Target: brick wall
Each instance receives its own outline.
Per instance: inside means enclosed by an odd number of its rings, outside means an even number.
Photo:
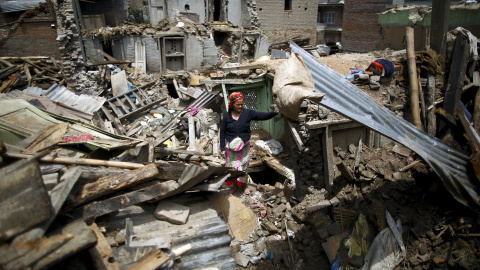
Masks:
[[[5,43],[5,45],[0,48],[0,55],[5,56],[51,56],[60,59],[60,54],[56,40],[56,29],[50,26],[52,22],[24,22],[19,25],[15,32]]]
[[[310,38],[310,44],[315,46],[316,38],[316,25],[318,6],[318,0],[292,0],[292,7],[290,11],[285,11],[285,1],[273,0],[256,0],[258,15],[259,28],[265,31],[265,33],[268,37],[270,44],[286,41],[289,38],[298,36],[300,38]]]
[[[365,0],[345,0],[344,7],[344,15],[342,37],[342,44],[345,51],[365,52],[377,50],[381,44],[379,44],[381,33],[381,28],[378,22],[378,13],[385,12],[387,4],[388,6],[393,1]]]

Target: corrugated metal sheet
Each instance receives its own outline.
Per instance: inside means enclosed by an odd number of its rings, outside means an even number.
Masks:
[[[69,90],[63,86],[59,87],[56,87],[45,92],[45,94],[50,100],[62,103],[67,105],[73,108],[80,110],[80,111],[92,114],[101,108],[106,100],[105,98],[101,97],[82,94],[81,95],[77,95]]]
[[[320,103],[324,106],[364,125],[404,145],[416,153],[430,165],[443,181],[444,185],[457,201],[476,210],[480,209],[480,205],[474,182],[474,176],[467,173],[467,165],[469,161],[469,157],[467,153],[457,149],[419,129],[410,123],[396,115],[345,79],[290,40],[291,51],[301,55],[313,77],[316,91],[327,94]]]
[[[0,1],[0,7],[2,12],[7,13],[12,12],[23,11],[34,8],[34,7],[39,6],[40,3],[46,3],[46,1],[44,0],[18,0],[14,1]]]
[[[121,228],[116,238],[121,239],[125,234],[125,223],[126,218],[130,218],[133,223],[133,229],[136,235],[137,241],[151,242],[154,238],[165,239],[170,239],[172,248],[181,246],[188,243],[192,245],[192,250],[182,255],[180,269],[201,269],[205,268],[216,269],[237,269],[237,265],[234,260],[230,248],[231,236],[230,238],[228,227],[224,221],[219,218],[210,201],[200,194],[185,194],[167,199],[173,202],[190,208],[190,214],[186,224],[180,225],[175,225],[168,222],[156,219],[153,214],[156,207],[154,204],[142,204],[135,206],[128,207],[108,216],[105,222],[100,221],[99,225],[107,227],[110,230],[116,230]]]
[[[287,59],[289,55],[288,56],[289,52],[278,50],[272,50],[271,53],[271,58],[272,60],[277,59]]]
[[[211,108],[210,106],[214,105],[215,104],[215,100],[217,96],[217,95],[206,92],[208,91],[203,91],[203,93],[194,100],[189,106],[189,107],[198,108]]]

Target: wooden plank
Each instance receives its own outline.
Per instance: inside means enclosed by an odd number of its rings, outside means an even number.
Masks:
[[[162,147],[155,147],[155,152],[169,154],[183,154],[192,155],[205,156],[209,156],[213,154],[211,153],[209,153],[197,151],[193,151],[177,149],[174,149]]]
[[[107,99],[107,103],[108,103],[110,107],[116,115],[116,117],[120,117],[123,116],[123,113],[118,109],[114,103],[108,100]],[[115,118],[114,118],[110,121],[114,121]]]
[[[195,128],[193,116],[189,116],[191,117],[188,117],[188,125],[189,143],[188,150],[191,151],[195,151],[196,149],[195,129]]]
[[[144,258],[132,267],[128,269],[130,270],[157,269],[165,265],[171,260],[174,260],[186,252],[192,249],[192,244],[188,244],[173,249],[170,253],[164,253],[163,251],[159,250],[148,256]]]
[[[457,116],[459,119],[465,131],[465,136],[469,142],[472,149],[472,152],[475,153],[480,151],[480,141],[477,139],[479,135],[473,133],[475,132],[468,121],[466,117],[463,109],[461,105],[459,103],[457,106]]]
[[[288,118],[287,121],[289,128],[294,140],[296,143],[299,150],[302,151],[305,149],[305,146],[302,141],[300,137],[300,136],[295,128],[291,122],[290,118],[289,120]]]
[[[179,87],[177,82],[176,79],[173,79],[173,84],[176,92],[179,98],[183,99],[184,98],[183,94],[179,91]]]
[[[2,270],[15,269],[28,269],[32,265],[47,255],[53,252],[75,237],[71,234],[59,234],[46,238],[42,238],[37,241],[31,242],[27,244],[24,243],[20,243],[8,245],[7,244],[0,246],[0,266]]]
[[[111,176],[107,176],[100,178],[96,181],[82,185],[76,185],[71,195],[65,204],[65,208],[71,209],[84,203],[93,200],[102,196],[107,195],[132,186],[141,183],[148,181],[158,176],[159,172],[155,164],[149,164],[141,168]]]
[[[132,100],[130,96],[129,94],[128,96],[128,92],[125,96],[125,98],[132,108],[132,110],[134,110],[138,109],[138,108],[134,102]]]
[[[25,231],[35,225],[47,220],[52,215],[51,204],[46,190],[45,189],[37,161],[32,159],[26,159],[14,163],[0,170],[0,240],[5,240]],[[34,203],[25,203],[27,202],[36,202]]]
[[[122,99],[122,97],[120,99],[119,97],[115,103],[115,106],[116,104],[118,108],[118,104],[124,111],[126,115],[128,113],[130,112],[130,108],[127,106],[126,105]],[[125,97],[125,96],[123,97],[124,99]],[[128,96],[127,97],[128,99]]]
[[[448,29],[449,18],[450,10],[450,0],[446,0],[442,1],[432,1],[432,15],[431,24],[436,26],[431,28],[430,37],[430,44],[431,48],[441,55],[445,59],[447,39],[446,40]]]
[[[2,59],[0,59],[0,62],[4,64],[8,67],[15,66],[13,64],[6,60]]]
[[[72,235],[75,237],[69,241],[54,252],[51,253],[47,256],[38,261],[38,262],[31,267],[35,270],[48,268],[52,266],[58,262],[91,246],[96,243],[97,239],[94,233],[87,225],[83,220],[77,220],[68,224],[64,227],[58,229],[50,235],[56,235],[60,234],[67,235]]]
[[[116,270],[120,269],[120,265],[115,261],[113,254],[112,249],[108,242],[105,238],[103,234],[100,230],[96,223],[93,223],[89,226],[97,237],[97,242],[95,246],[94,246],[89,249],[89,253],[92,259],[94,269],[99,270]]]
[[[340,119],[335,121],[330,121],[318,120],[309,122],[304,125],[306,125],[308,129],[317,129],[336,124],[339,124],[352,122],[352,120],[345,118],[344,119]]]
[[[67,170],[60,179],[60,183],[50,192],[50,200],[52,204],[52,210],[53,214],[49,219],[45,221],[39,226],[21,235],[17,236],[14,240],[15,243],[32,241],[38,238],[43,236],[51,224],[57,216],[66,199],[70,192],[82,173],[82,169],[79,167],[72,167]]]
[[[27,76],[28,86],[30,86],[32,81],[32,77],[29,69],[29,65],[28,64],[24,64],[24,68],[23,66],[25,72],[26,78]]]
[[[225,104],[225,109],[228,110],[229,98],[228,94],[227,93],[226,88],[224,83],[221,84],[222,87],[222,91]]]
[[[114,118],[113,123],[116,129],[119,133],[120,135],[124,135],[126,133],[124,127],[118,118]]]
[[[167,140],[175,134],[175,131],[173,130],[168,130],[155,140],[154,145],[155,146],[157,146],[161,144]]]
[[[133,205],[159,197],[167,194],[172,191],[177,189],[179,187],[178,182],[171,180],[165,182],[159,183],[152,186],[135,191],[127,193],[101,201],[92,203],[77,209],[72,212],[73,216],[85,219],[93,217],[97,217],[113,212],[131,205]]]
[[[467,37],[462,33],[457,34],[453,51],[451,64],[449,69],[456,72],[450,72],[447,87],[445,91],[445,95],[444,99],[443,108],[448,115],[455,115],[455,111],[458,103],[459,103],[462,91],[461,90],[464,84],[465,77],[470,51]],[[438,127],[438,131],[443,133],[439,135],[441,139],[451,133],[451,131],[445,131],[446,125],[445,121],[441,121]]]
[[[144,165],[139,163],[126,162],[114,161],[101,160],[97,159],[77,158],[56,157],[44,157],[40,158],[41,163],[42,162],[61,164],[69,164],[84,165],[103,166],[123,168],[130,169],[136,169],[144,167]],[[8,153],[8,152],[4,155],[14,158],[29,158],[33,156],[31,155],[22,154]]]
[[[288,171],[285,169],[288,168],[288,167],[281,163],[282,162],[275,157],[265,157],[263,158],[262,159],[263,163],[281,175],[288,178]]]
[[[108,109],[109,108],[105,108],[105,106],[102,106],[101,109],[105,115],[108,119],[109,121],[113,121],[114,118]]]
[[[145,106],[146,104],[143,99],[141,95],[138,95],[140,94],[136,91],[134,90],[130,92],[129,93],[129,94],[133,94],[136,98],[136,99],[141,105],[141,107]]]
[[[138,113],[139,113],[152,107],[166,100],[167,99],[166,97],[161,99],[160,99],[146,105],[142,107],[132,111],[131,112],[126,114],[119,118],[119,119],[123,119],[131,117]]]
[[[435,76],[429,74],[427,78],[426,93],[426,105],[429,109],[430,107],[431,106],[435,106],[436,89],[435,84]],[[427,110],[427,119],[426,130],[430,135],[435,136],[436,132],[436,123],[435,110]]]
[[[325,187],[327,191],[331,191],[332,185],[333,187],[334,175],[334,167],[333,156],[334,158],[333,150],[333,146],[332,131],[328,126],[326,127],[325,128],[325,133],[324,131],[321,135],[321,139],[323,156],[324,167],[325,181]]]

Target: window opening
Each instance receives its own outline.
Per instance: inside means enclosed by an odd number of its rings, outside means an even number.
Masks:
[[[287,11],[293,10],[292,9],[292,0],[285,0],[284,3],[284,10]]]
[[[220,21],[220,16],[222,4],[221,6],[221,0],[214,0],[214,21]]]
[[[335,13],[333,12],[325,12],[324,17],[324,23],[329,24],[334,24],[335,22]]]

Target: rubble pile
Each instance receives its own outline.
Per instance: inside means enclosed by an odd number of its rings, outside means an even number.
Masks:
[[[479,172],[480,83],[477,40],[462,29],[454,30],[449,37],[446,61],[430,50],[410,54],[386,50],[374,56],[368,64],[349,67],[352,73],[342,76],[328,70],[311,72],[312,85],[333,89],[320,104],[305,99],[300,105],[298,118],[276,117],[268,124],[281,123],[283,138],[279,140],[253,123],[249,172],[227,168],[219,153],[219,126],[228,102],[228,91],[246,91],[245,106],[269,108],[271,97],[276,68],[286,59],[275,60],[272,54],[261,61],[254,60],[261,31],[229,27],[228,23],[197,24],[181,15],[175,21],[167,17],[156,26],[126,22],[122,25],[82,31],[83,40],[99,37],[109,43],[117,36],[182,33],[196,36],[205,45],[207,38],[218,51],[211,63],[204,62],[202,69],[150,74],[126,60],[119,60],[100,50],[106,61],[84,61],[70,1],[63,1],[57,15],[61,61],[43,57],[0,58],[0,213],[0,269],[86,268],[131,269],[163,268],[196,269],[324,269],[476,269],[480,263],[480,227],[478,186]],[[306,45],[310,40],[298,38],[270,45],[270,52],[281,52],[280,59],[289,54],[294,42]],[[247,190],[230,193],[224,183],[242,176],[248,177]],[[307,67],[310,61],[322,60],[312,47],[304,46],[302,63]],[[251,24],[257,29],[256,1],[247,1]],[[215,45],[212,32],[223,32],[223,43]],[[409,124],[418,116],[412,107],[421,107],[419,127]],[[350,94],[342,112],[337,106],[345,92]],[[409,104],[414,85],[421,99]],[[398,142],[402,135],[410,140],[411,146]],[[372,104],[363,116],[361,108],[366,104]],[[464,168],[466,175],[451,173]],[[245,59],[245,63],[236,63],[237,57]],[[411,69],[419,75],[409,77]],[[422,147],[431,148],[428,156]],[[430,144],[418,146],[418,140]],[[278,109],[279,103],[269,109]]]
[[[0,73],[1,86],[0,91],[2,93],[6,93],[14,89],[21,89],[32,86],[35,86],[43,88],[48,88],[54,83],[61,84],[65,83],[65,76],[60,62],[53,58],[45,57],[27,57],[23,58],[17,57],[3,57],[0,61],[1,68]]]

